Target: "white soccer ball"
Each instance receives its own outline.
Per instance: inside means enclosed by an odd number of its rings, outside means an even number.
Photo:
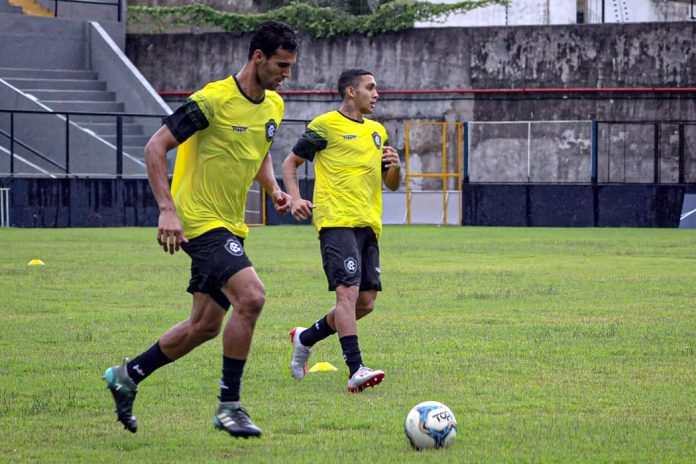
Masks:
[[[411,409],[406,418],[404,429],[407,437],[412,447],[417,450],[425,449],[446,448],[452,445],[456,436],[457,422],[451,410],[445,405],[439,402],[433,401],[426,401],[418,404]]]

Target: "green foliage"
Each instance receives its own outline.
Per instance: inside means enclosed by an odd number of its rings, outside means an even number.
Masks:
[[[286,22],[298,31],[306,31],[316,38],[329,37],[357,33],[368,36],[412,28],[415,22],[446,18],[451,13],[462,12],[493,4],[504,4],[507,0],[469,0],[450,4],[426,3],[413,0],[396,0],[381,5],[374,13],[363,15],[352,15],[342,11],[326,7],[317,7],[302,3],[293,4],[258,14],[243,14],[217,11],[203,4],[195,4],[179,7],[157,7],[135,6],[129,7],[130,22],[145,25],[145,31],[151,33],[163,32],[172,28],[187,27],[197,27],[202,28],[217,27],[226,32],[239,34],[252,31],[262,22],[268,20],[277,20]]]

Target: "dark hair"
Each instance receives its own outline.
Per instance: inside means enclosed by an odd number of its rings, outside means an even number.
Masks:
[[[360,78],[365,75],[373,75],[371,72],[366,70],[357,68],[358,69],[349,69],[342,72],[339,78],[338,83],[338,91],[341,97],[341,98],[345,98],[345,91],[346,87],[351,86],[356,86],[358,83]]]
[[[279,47],[289,52],[294,52],[297,48],[297,42],[295,34],[291,27],[287,24],[279,21],[265,21],[257,27],[251,39],[249,47],[248,58],[250,60],[255,50],[261,50],[267,58],[272,56]]]

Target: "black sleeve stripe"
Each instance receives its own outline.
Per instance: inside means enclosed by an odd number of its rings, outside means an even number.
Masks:
[[[322,138],[319,134],[314,131],[307,129],[300,137],[292,150],[296,155],[309,161],[313,160],[316,153],[326,148],[328,142]]]
[[[197,131],[207,128],[209,126],[209,122],[195,101],[187,99],[175,112],[163,119],[163,123],[168,127],[178,142],[182,143]]]

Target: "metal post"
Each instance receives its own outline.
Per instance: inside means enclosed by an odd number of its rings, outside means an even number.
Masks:
[[[653,152],[654,154],[654,158],[653,162],[654,170],[653,182],[656,184],[660,182],[660,168],[659,164],[660,156],[660,146],[659,148],[660,140],[660,125],[656,122],[654,125],[654,148]]]
[[[406,172],[405,176],[406,188],[406,224],[409,225],[411,224],[411,219],[410,196],[411,195],[410,188],[410,165],[409,161],[410,141],[409,137],[410,125],[410,121],[407,121],[405,125],[405,156]]]
[[[126,0],[117,0],[117,11],[118,9],[117,16],[117,21],[120,22],[122,21],[122,2]]]
[[[443,225],[447,225],[447,191],[448,187],[447,168],[447,133],[448,123],[443,121],[442,126],[442,153],[443,157],[441,165],[442,167],[442,190],[443,198],[442,196],[443,206],[443,214],[442,219]]]
[[[69,115],[70,114],[66,113],[66,124],[65,147],[65,170],[66,174],[70,172],[70,128]]]
[[[591,124],[591,184],[597,184],[597,178],[598,156],[598,121],[593,120]]]
[[[685,162],[684,158],[685,152],[685,135],[684,124],[680,123],[678,127],[678,183],[683,184],[685,180]]]
[[[58,17],[58,0],[55,0],[54,5],[54,17]]]
[[[531,182],[531,121],[528,121],[528,139],[527,160],[527,182]]]
[[[14,135],[14,112],[11,112],[10,115],[10,174],[13,175],[14,173],[14,144],[15,140]]]
[[[462,212],[463,190],[462,180],[463,166],[462,167],[463,159],[463,125],[461,122],[457,122],[457,136],[458,144],[457,165],[456,188],[458,192],[458,211],[459,217],[458,224],[462,226]]]
[[[464,139],[463,144],[463,160],[464,184],[469,183],[470,178],[469,175],[469,161],[470,145],[469,130],[470,130],[468,122],[463,122],[463,135]]]
[[[123,173],[123,115],[117,115],[116,118],[116,173],[118,177],[121,177]]]
[[[0,227],[9,227],[10,224],[9,219],[9,213],[10,209],[9,200],[9,188],[0,188]]]

